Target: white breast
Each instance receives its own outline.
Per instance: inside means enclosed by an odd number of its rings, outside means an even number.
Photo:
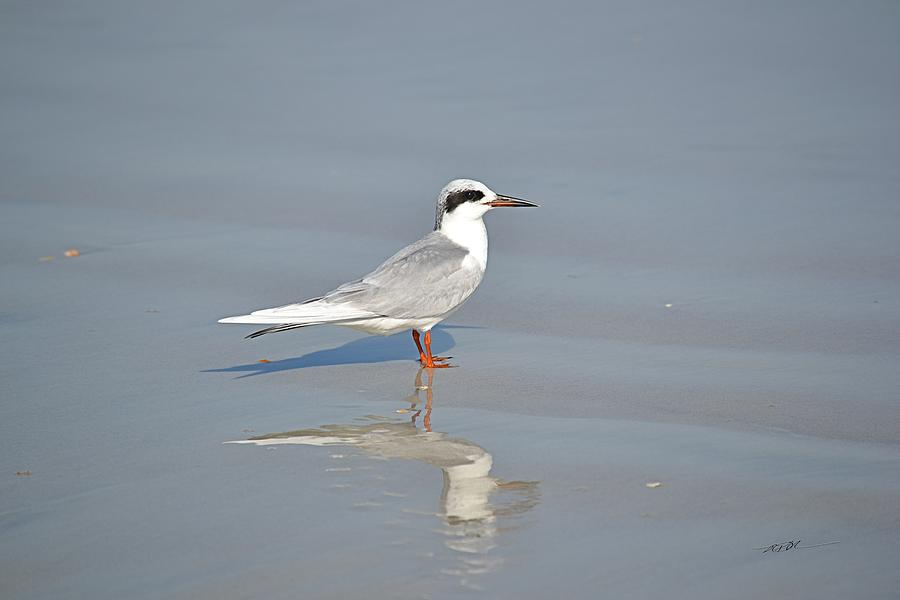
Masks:
[[[486,269],[488,249],[488,243],[487,232],[483,220],[479,219],[453,219],[451,213],[444,218],[440,231],[452,241],[470,252],[465,260],[464,266],[470,266],[465,263],[472,260],[482,272]]]

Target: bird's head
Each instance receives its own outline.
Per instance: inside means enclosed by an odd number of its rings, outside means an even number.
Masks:
[[[495,193],[483,183],[468,179],[456,179],[447,184],[441,191],[437,201],[436,213],[435,230],[439,230],[445,220],[462,221],[472,221],[481,219],[485,213],[494,208],[501,207],[537,207],[537,204],[524,200]]]

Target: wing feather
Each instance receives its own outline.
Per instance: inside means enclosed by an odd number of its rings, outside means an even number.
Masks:
[[[483,270],[464,266],[468,251],[439,232],[433,232],[417,242],[403,249],[387,260],[374,271],[361,279],[342,285],[323,297],[322,304],[351,306],[367,310],[378,315],[396,318],[426,318],[444,315],[455,308],[469,297],[481,281]]]
[[[365,277],[343,284],[321,297],[282,306],[255,311],[251,314],[219,320],[228,323],[257,323],[274,325],[258,334],[279,331],[279,325],[291,325],[298,326],[327,323],[336,323],[380,317],[403,319],[417,319],[443,316],[457,307],[473,293],[483,277],[483,269],[463,264],[469,252],[439,232],[432,232],[416,242],[402,249]]]

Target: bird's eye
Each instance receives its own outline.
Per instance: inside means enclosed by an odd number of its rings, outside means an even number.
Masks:
[[[470,190],[465,193],[465,197],[467,201],[472,201],[476,199],[476,192],[472,190]]]

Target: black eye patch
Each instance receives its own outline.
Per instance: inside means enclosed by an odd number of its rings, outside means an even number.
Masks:
[[[479,190],[461,190],[448,195],[446,203],[446,212],[450,212],[460,205],[466,202],[475,202],[482,199],[484,197],[484,193]]]

